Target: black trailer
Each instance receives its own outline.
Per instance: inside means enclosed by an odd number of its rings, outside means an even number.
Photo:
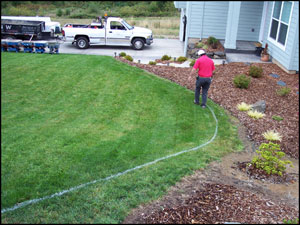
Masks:
[[[21,20],[1,19],[1,39],[11,39],[32,40],[46,40],[53,39],[55,35],[51,32],[46,32],[45,29],[45,22],[43,21],[35,21]]]

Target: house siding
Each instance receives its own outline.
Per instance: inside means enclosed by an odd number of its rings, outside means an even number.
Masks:
[[[199,2],[189,2],[191,11],[190,14],[190,31],[189,35],[193,38],[207,38],[212,35],[218,39],[225,39],[227,18],[229,3],[228,1],[201,1]],[[263,2],[259,1],[250,2],[242,2],[241,9],[238,31],[237,40],[258,41],[260,25],[261,18],[262,16]],[[255,30],[252,33],[252,27]]]
[[[189,37],[197,38],[201,38],[202,27],[203,23],[203,10],[204,2],[189,2],[189,13],[188,20],[190,20],[189,23]]]
[[[294,36],[292,33],[290,38],[293,39],[294,37],[294,46],[292,47],[294,51],[291,52],[293,52],[291,55],[291,62],[290,70],[300,71],[299,70],[299,2],[295,2],[294,5],[294,9],[292,18],[294,30],[295,29],[296,31]]]
[[[286,42],[286,45],[284,50],[280,48],[268,40],[269,30],[270,32],[270,26],[272,15],[272,11],[274,2],[270,2],[268,9],[267,21],[267,25],[268,29],[265,30],[264,38],[264,42],[269,44],[269,52],[271,56],[288,70],[299,70],[299,65],[297,65],[299,60],[299,55],[296,54],[296,50],[295,49],[298,45],[299,40],[297,38],[297,31],[299,24],[299,2],[294,2],[292,10],[293,10],[292,13],[290,25]]]
[[[295,46],[295,53],[293,58],[294,60],[292,61],[291,70],[299,71],[299,30],[298,30],[296,39],[297,41],[296,45]]]
[[[218,39],[225,39],[226,31],[227,18],[229,2],[222,2],[214,1],[216,2],[210,1],[206,2],[205,3],[205,8],[203,28],[203,38],[208,38],[209,36],[213,36]]]
[[[206,1],[202,1],[200,2],[189,2],[190,6],[190,31],[189,36],[195,38],[207,38],[212,35],[218,39],[224,39],[225,37],[228,6],[228,2]]]
[[[254,41],[258,41],[259,37],[260,25],[261,21],[264,2],[262,1],[242,1],[241,4],[240,14],[239,21],[237,37],[237,40]],[[254,29],[254,31],[251,30]]]
[[[175,8],[182,8],[186,9],[186,1],[174,1],[174,4]]]

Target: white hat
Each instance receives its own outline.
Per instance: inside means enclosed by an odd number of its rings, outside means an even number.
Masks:
[[[205,51],[201,49],[198,51],[198,55],[206,54],[205,53]]]

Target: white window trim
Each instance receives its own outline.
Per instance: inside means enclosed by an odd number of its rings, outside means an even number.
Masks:
[[[279,24],[277,34],[277,39],[278,39],[280,24],[281,23],[283,23],[289,26],[288,27],[286,38],[285,45],[282,44],[270,37],[271,30],[272,26],[273,12],[274,14],[275,0],[273,3],[273,7],[270,20],[269,30],[267,40],[271,43],[275,45],[277,47],[284,51],[286,50],[287,43],[289,35],[289,33],[291,22],[292,12],[293,14],[294,1],[291,1],[292,5],[289,20],[289,24],[286,23],[280,20],[281,18],[282,13],[283,9],[283,3],[282,5],[280,13],[279,19],[274,18],[276,19],[275,20],[279,21]],[[284,2],[283,0],[282,2]]]

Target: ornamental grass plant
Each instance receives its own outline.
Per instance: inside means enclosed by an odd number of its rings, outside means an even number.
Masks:
[[[256,110],[250,110],[249,112],[248,110],[248,115],[253,118],[256,119],[260,119],[264,117],[265,115],[265,114],[260,112]]]
[[[237,105],[237,109],[241,111],[249,111],[251,109],[252,105],[249,105],[244,102],[241,103]]]
[[[265,139],[269,141],[280,141],[282,140],[282,136],[277,132],[273,130],[268,130],[270,131],[267,131],[262,134]]]

